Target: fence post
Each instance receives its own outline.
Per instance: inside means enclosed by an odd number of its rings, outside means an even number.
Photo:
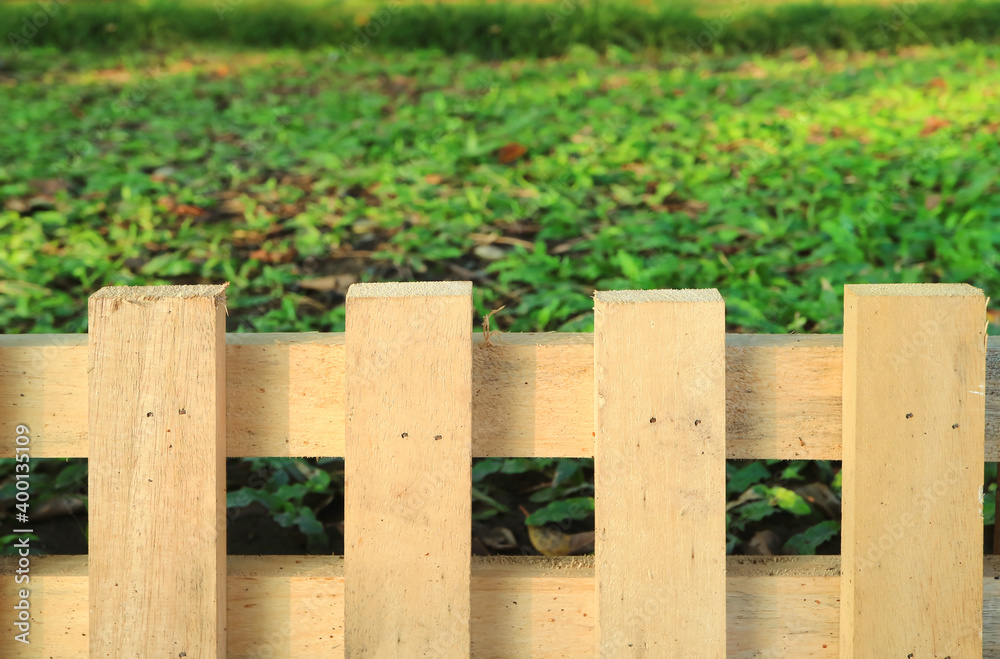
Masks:
[[[726,423],[724,303],[717,290],[603,291],[595,295],[596,443],[595,447],[597,624],[599,657],[699,657],[720,659],[726,655],[725,510],[725,437]]]
[[[89,561],[90,651],[91,657],[225,657],[225,527],[225,285],[205,286],[107,287],[94,294],[89,301]]]
[[[983,525],[981,506],[984,455],[986,306],[982,291],[967,285],[936,284],[846,285],[844,320],[843,528],[842,532],[841,657],[982,657]]]
[[[345,641],[347,657],[468,657],[470,649],[471,496],[472,304],[470,282],[361,284],[351,286],[347,295],[346,348]]]

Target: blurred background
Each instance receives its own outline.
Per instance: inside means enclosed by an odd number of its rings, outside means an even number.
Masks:
[[[839,333],[845,282],[966,282],[998,295],[997,248],[1000,241],[1000,2],[738,0],[601,2],[576,0],[370,4],[361,0],[22,1],[0,4],[0,334],[86,332],[86,298],[103,285],[229,283],[229,332],[343,332],[346,287],[361,281],[472,279],[478,315],[505,306],[491,321],[501,331],[592,331],[594,289],[717,287],[726,300],[728,332]],[[473,465],[474,552],[527,554],[592,551],[594,498],[592,460],[482,459]],[[230,553],[342,553],[343,460],[253,459],[229,461]],[[839,553],[840,467],[835,461],[730,461],[727,551],[754,554]],[[33,468],[34,547],[46,553],[86,553],[86,460],[37,460]],[[15,490],[12,460],[0,460],[0,520],[11,530]],[[985,465],[986,551],[992,551],[996,464]],[[10,551],[11,537],[0,532],[0,551]]]

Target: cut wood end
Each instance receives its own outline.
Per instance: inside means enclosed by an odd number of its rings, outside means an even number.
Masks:
[[[851,295],[859,297],[884,297],[907,296],[942,297],[984,297],[983,290],[968,284],[938,283],[923,284],[915,283],[904,283],[902,284],[865,284],[845,285],[845,295]]]
[[[356,298],[379,297],[385,298],[398,297],[439,296],[472,296],[472,281],[447,281],[445,282],[405,282],[365,283],[353,284],[348,288],[347,298]]]
[[[108,286],[102,288],[91,296],[90,300],[112,299],[136,301],[149,301],[169,298],[182,299],[187,299],[203,297],[208,298],[214,298],[217,304],[225,304],[225,290],[230,284],[227,282],[223,284],[205,285],[176,285],[154,286]]]
[[[724,302],[718,290],[714,289],[670,289],[648,290],[595,291],[595,302],[606,304],[631,303],[680,302]]]

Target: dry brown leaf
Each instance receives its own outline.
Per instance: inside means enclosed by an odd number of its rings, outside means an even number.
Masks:
[[[484,334],[484,340],[485,344],[490,345],[491,343],[491,334],[498,334],[499,332],[495,330],[491,330],[491,319],[493,315],[504,309],[506,305],[503,305],[498,308],[494,309],[484,316],[482,325]]]
[[[939,206],[942,198],[941,194],[929,194],[925,199],[924,205],[926,210],[932,211]]]
[[[260,249],[250,252],[249,257],[270,264],[282,264],[290,262],[299,254],[294,247],[290,247],[284,250],[264,249]]]
[[[757,532],[747,545],[747,553],[753,555],[762,555],[769,556],[779,554],[782,543],[781,538],[773,531],[767,529]]]
[[[501,147],[497,152],[497,159],[502,164],[510,164],[517,160],[527,153],[527,148],[519,143],[513,142]]]
[[[473,253],[479,258],[488,261],[497,261],[506,257],[507,251],[492,244],[486,244],[482,245],[478,245],[473,249]]]
[[[505,527],[495,527],[480,536],[482,543],[487,547],[493,550],[498,551],[512,549],[517,547],[517,542],[515,537],[511,530]]]
[[[348,287],[358,281],[357,275],[350,273],[346,273],[301,280],[300,285],[304,289],[319,291],[323,292],[328,291],[346,291]]]
[[[76,513],[86,511],[86,503],[81,495],[67,494],[49,500],[33,509],[31,516],[32,520],[39,521],[47,519],[76,514]]]
[[[591,531],[573,534],[566,534],[557,528],[542,526],[528,526],[529,538],[536,550],[547,556],[563,556],[593,552],[595,532]]]
[[[571,250],[576,245],[584,241],[587,238],[579,237],[559,244],[549,250],[549,254],[553,255],[557,255],[565,253]]]
[[[208,211],[195,206],[184,204],[179,204],[173,209],[176,214],[180,216],[193,217],[201,217],[207,215]]]
[[[569,535],[570,555],[576,555],[594,552],[596,531],[586,531]]]
[[[936,77],[929,82],[927,86],[931,88],[936,88],[945,91],[948,89],[948,83],[944,79],[940,77]]]
[[[534,548],[542,554],[548,556],[565,556],[569,554],[569,536],[557,529],[550,528],[543,526],[528,526],[529,538]]]
[[[726,510],[727,512],[747,502],[761,499],[763,497],[752,487],[745,491],[735,500],[726,504]]]
[[[925,137],[933,134],[939,130],[950,125],[950,121],[940,117],[933,116],[926,119],[924,126],[920,133],[920,135]]]
[[[434,174],[429,174],[424,177],[425,182],[432,185],[437,185],[441,183],[444,179],[444,177],[440,175]]]
[[[818,507],[831,519],[839,520],[841,516],[841,500],[826,484],[819,482],[815,482],[810,484],[795,488],[795,492],[799,494],[804,500]]]

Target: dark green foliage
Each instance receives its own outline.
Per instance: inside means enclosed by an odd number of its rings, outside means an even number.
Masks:
[[[386,49],[435,48],[447,53],[470,53],[482,58],[543,57],[565,54],[574,43],[602,51],[612,46],[633,50],[651,47],[671,51],[683,59],[697,51],[764,52],[799,46],[815,49],[878,49],[920,44],[950,44],[965,40],[992,41],[1000,35],[1000,3],[977,1],[947,2],[898,2],[890,4],[837,6],[814,3],[762,6],[736,0],[702,12],[672,3],[649,9],[626,2],[587,2],[444,4],[393,4],[363,9],[338,2],[265,2],[249,0],[215,0],[211,2],[95,2],[47,3],[59,10],[50,17],[40,14],[37,3],[0,3],[0,25],[12,27],[5,40],[19,47],[53,46],[65,50],[83,47],[121,51],[168,46],[183,42],[227,44],[260,48],[336,46],[348,54],[369,48]]]
[[[243,460],[252,471],[246,485],[237,489],[231,488],[227,491],[227,506],[230,517],[239,514],[239,510],[254,504],[262,505],[282,527],[296,526],[306,538],[309,553],[323,553],[329,551],[329,540],[324,526],[316,517],[313,507],[319,499],[324,505],[329,502],[328,492],[343,492],[343,477],[342,460],[327,458],[312,462],[300,459],[280,458],[249,458]],[[332,472],[321,467],[332,463],[340,468]]]

